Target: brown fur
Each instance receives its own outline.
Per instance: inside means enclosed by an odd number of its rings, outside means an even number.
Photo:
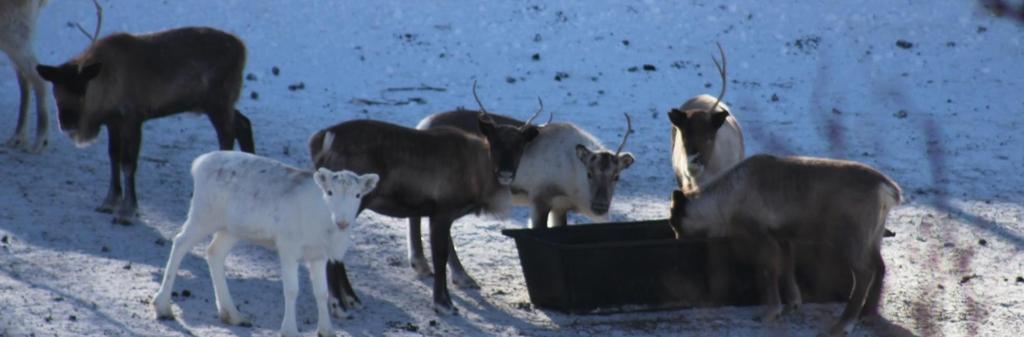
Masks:
[[[861,312],[872,313],[877,309],[865,307],[865,300],[872,306],[877,306],[884,272],[880,251],[885,219],[890,209],[900,203],[900,190],[897,184],[880,172],[863,164],[848,161],[803,157],[784,158],[767,155],[758,155],[746,159],[696,194],[685,195],[680,190],[674,191],[670,223],[679,236],[703,232],[713,236],[738,236],[750,243],[749,253],[757,258],[765,272],[760,284],[767,309],[761,318],[772,320],[779,312],[779,276],[784,278],[783,288],[787,293],[788,300],[799,302],[799,291],[793,280],[793,255],[790,240],[817,242],[835,251],[845,265],[852,271],[856,285],[839,322],[830,329],[830,334],[840,334],[849,329]]]
[[[481,137],[452,128],[418,130],[372,120],[356,120],[338,124],[315,133],[310,140],[310,153],[316,168],[325,167],[332,170],[348,170],[359,173],[377,173],[381,179],[375,190],[363,198],[361,209],[370,209],[381,214],[394,217],[429,217],[434,271],[434,296],[435,310],[454,311],[448,291],[445,266],[450,245],[450,228],[453,221],[469,213],[502,211],[510,200],[509,189],[498,183],[496,163],[489,138]],[[333,294],[340,299],[351,291],[342,263],[332,263],[328,268],[329,283]],[[328,132],[334,137],[327,148],[323,148]],[[481,119],[482,124],[490,123]]]
[[[117,222],[128,223],[135,214],[137,207],[134,184],[134,176],[141,137],[141,126],[144,121],[186,111],[206,113],[216,130],[221,150],[231,150],[237,137],[241,150],[254,152],[251,130],[248,119],[234,108],[240,92],[246,57],[245,45],[236,36],[211,28],[188,27],[140,35],[116,33],[98,40],[82,53],[58,67],[39,65],[36,69],[44,79],[53,82],[60,127],[80,145],[88,144],[96,138],[102,126],[106,126],[110,140],[111,187],[99,211],[117,211]],[[126,190],[122,201],[119,170],[124,171]]]

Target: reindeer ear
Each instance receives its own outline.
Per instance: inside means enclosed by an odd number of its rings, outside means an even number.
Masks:
[[[575,148],[576,152],[576,154],[580,160],[587,164],[592,153],[592,152],[583,145],[581,144],[577,144]]]
[[[363,189],[362,188],[362,193],[365,194],[370,192],[376,187],[380,180],[379,175],[372,173],[368,173],[370,174],[365,174],[359,177],[359,180]]]
[[[313,177],[318,186],[322,188],[328,188],[328,181],[333,173],[329,170],[322,167],[313,173]]]
[[[619,170],[623,170],[629,167],[635,162],[635,158],[631,153],[627,152],[626,153],[622,153],[618,155],[619,166]]]
[[[682,129],[687,123],[687,118],[686,114],[682,111],[678,109],[673,109],[668,113],[668,117],[671,123],[676,127]]]
[[[88,81],[96,77],[100,72],[102,68],[103,64],[99,62],[87,66],[81,69],[80,75],[84,81]]]
[[[532,141],[534,139],[539,135],[539,131],[537,127],[531,125],[526,127],[527,128],[523,131],[525,139],[527,143]]]
[[[712,127],[714,130],[718,130],[725,122],[729,115],[728,111],[723,110],[721,111],[717,111],[713,113],[711,117]]]
[[[36,65],[36,70],[39,75],[45,80],[51,82],[57,82],[61,81],[67,77],[61,72],[60,68],[51,66],[43,65]]]

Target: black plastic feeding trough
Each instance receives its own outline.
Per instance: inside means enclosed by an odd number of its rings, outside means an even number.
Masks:
[[[538,307],[558,310],[570,313],[602,313],[704,306],[753,305],[760,303],[752,261],[736,253],[742,242],[730,238],[676,240],[667,220],[569,226],[541,230],[521,229],[503,230],[503,234],[515,239],[531,302]],[[850,273],[838,265],[828,251],[819,246],[798,244],[795,248],[797,259],[797,276],[804,302],[844,302],[851,289]]]

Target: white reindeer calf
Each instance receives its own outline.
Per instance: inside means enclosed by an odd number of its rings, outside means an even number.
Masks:
[[[285,306],[281,332],[285,336],[297,336],[294,305],[298,292],[298,261],[306,261],[318,310],[318,335],[334,336],[328,312],[326,266],[328,260],[341,260],[350,244],[347,228],[356,218],[362,197],[375,188],[379,178],[376,174],[358,175],[349,171],[335,172],[322,168],[315,172],[298,169],[273,160],[242,152],[216,151],[199,156],[192,164],[194,191],[187,220],[175,239],[160,288],[152,302],[158,318],[171,318],[170,296],[177,270],[183,257],[201,240],[211,234],[215,235],[206,252],[220,319],[229,324],[248,324],[248,319],[238,312],[231,298],[224,275],[224,261],[231,248],[241,239],[276,249],[280,257]]]

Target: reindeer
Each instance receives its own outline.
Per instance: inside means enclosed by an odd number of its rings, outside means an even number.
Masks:
[[[854,286],[851,295],[839,320],[827,332],[833,336],[849,333],[859,315],[874,313],[880,297],[885,270],[880,251],[885,222],[890,210],[901,203],[901,191],[898,185],[882,173],[862,163],[839,160],[805,157],[777,157],[769,155],[756,155],[743,161],[697,192],[691,193],[675,190],[672,199],[670,223],[677,236],[705,233],[710,236],[736,236],[749,243],[745,252],[758,261],[760,286],[764,307],[759,319],[770,322],[780,314],[779,279],[781,275],[787,303],[799,306],[800,292],[795,280],[792,241],[814,242],[833,249],[852,273]]]
[[[726,58],[724,51],[719,43],[718,47],[722,60],[721,64],[712,56],[714,63],[721,76],[722,88],[717,98],[705,94],[696,96],[688,100],[679,108],[671,110],[667,115],[672,124],[672,162],[678,184],[685,191],[691,191],[709,182],[739,162],[744,159],[744,145],[740,126],[728,106],[722,101],[727,87]]]
[[[49,0],[6,0],[0,2],[0,50],[7,54],[15,69],[20,92],[19,112],[15,133],[6,143],[10,147],[20,148],[36,153],[40,152],[48,146],[48,132],[49,128],[47,99],[49,95],[47,86],[43,80],[34,70],[37,60],[34,54],[32,43],[35,33],[36,22],[41,8],[47,4]],[[35,141],[30,147],[28,140],[28,112],[30,104],[30,96],[34,91],[36,102],[36,130]]]
[[[336,170],[350,170],[356,172],[376,172],[381,179],[376,190],[364,198],[359,210],[368,209],[387,216],[403,218],[430,217],[430,236],[434,273],[433,299],[435,312],[452,315],[457,312],[451,301],[447,287],[446,262],[451,246],[450,229],[454,221],[470,213],[502,213],[512,199],[507,185],[514,177],[524,147],[538,132],[532,127],[518,128],[497,125],[489,118],[480,115],[478,121],[483,137],[452,128],[418,130],[378,121],[357,120],[341,123],[314,133],[309,142],[311,158],[315,166]],[[341,303],[342,308],[359,302],[353,293],[343,263],[333,262],[328,265],[328,276],[332,293]],[[505,132],[519,134],[514,142],[507,142]]]
[[[298,169],[271,159],[240,152],[218,151],[201,155],[194,160],[191,170],[194,182],[194,191],[188,216],[180,233],[175,238],[160,287],[152,302],[158,318],[172,318],[170,299],[176,273],[182,259],[199,241],[214,233],[213,239],[206,251],[219,314],[222,321],[234,325],[248,325],[250,320],[239,313],[234,304],[224,276],[225,258],[233,246],[242,239],[276,249],[280,258],[285,307],[281,330],[282,336],[298,336],[294,306],[298,291],[298,261],[306,262],[318,310],[318,336],[334,336],[328,311],[326,265],[328,259],[340,261],[351,244],[349,227],[354,222],[361,199],[376,187],[379,177],[373,173],[360,176],[348,171],[333,172],[322,168],[314,172]]]
[[[567,123],[547,123],[539,127],[539,135],[526,147],[521,159],[517,176],[511,185],[514,205],[531,205],[531,229],[547,228],[549,224],[553,227],[566,225],[568,211],[577,211],[596,221],[607,221],[607,215],[620,173],[636,161],[632,154],[621,152],[632,130],[630,117],[626,114],[627,130],[617,150],[613,152],[607,149],[593,136],[574,125]],[[470,123],[479,112],[460,109],[428,116],[418,124],[417,129],[431,129],[445,127],[456,127],[479,135],[482,131]],[[422,275],[430,275],[422,250],[418,218],[410,218],[409,255],[411,266]],[[454,249],[451,249],[448,263],[452,270],[453,280],[463,280],[456,283],[475,287],[475,282],[467,275]],[[477,97],[481,112],[488,114],[499,124],[519,127],[530,124],[512,118],[487,112]]]
[[[253,153],[254,147],[249,119],[233,108],[240,94],[246,57],[245,45],[236,36],[211,28],[187,27],[140,35],[117,33],[97,40],[81,54],[58,66],[38,65],[36,69],[42,78],[53,83],[61,130],[74,140],[77,146],[84,147],[95,141],[102,126],[106,126],[109,140],[108,151],[111,164],[109,189],[106,197],[96,211],[115,213],[115,223],[130,224],[137,211],[135,176],[144,121],[186,111],[196,111],[206,114],[216,131],[221,150],[232,150],[236,138],[242,151]],[[120,175],[123,171],[125,192],[122,196]]]

